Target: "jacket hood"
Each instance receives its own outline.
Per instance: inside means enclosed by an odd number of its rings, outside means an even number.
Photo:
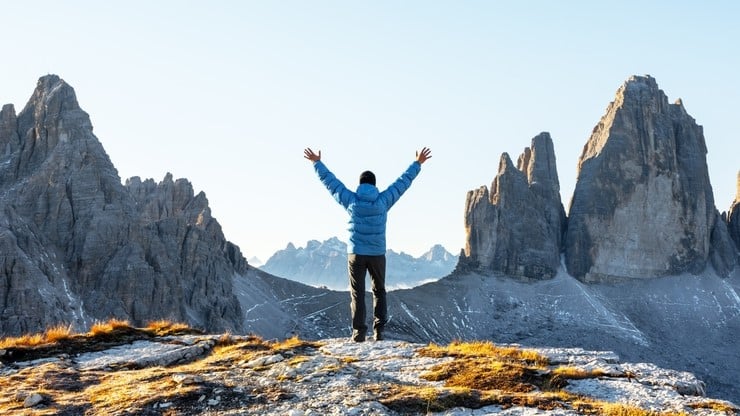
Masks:
[[[379,190],[376,186],[369,184],[365,183],[359,185],[356,191],[356,193],[359,199],[365,201],[370,201],[370,202],[374,201],[378,198],[379,194]]]

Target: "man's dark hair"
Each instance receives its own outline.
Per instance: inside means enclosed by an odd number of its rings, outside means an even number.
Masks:
[[[370,184],[374,186],[376,185],[376,179],[374,174],[370,171],[364,171],[360,176],[360,184],[364,184],[365,183]]]

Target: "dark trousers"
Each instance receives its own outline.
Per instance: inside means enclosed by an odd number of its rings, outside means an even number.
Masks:
[[[373,326],[374,331],[382,331],[387,321],[387,311],[385,281],[386,255],[375,256],[348,254],[348,260],[351,294],[352,329],[364,335],[367,331],[365,297],[365,281],[366,273],[369,272],[371,279],[371,288],[373,296],[373,313],[374,317]]]

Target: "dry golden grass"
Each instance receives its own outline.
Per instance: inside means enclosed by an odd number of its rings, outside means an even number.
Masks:
[[[548,364],[547,358],[539,354],[533,350],[523,349],[515,347],[505,347],[497,346],[493,343],[489,341],[484,342],[480,341],[468,342],[454,341],[446,346],[440,346],[436,344],[430,344],[429,346],[422,348],[419,352],[423,355],[431,357],[441,357],[445,356],[458,357],[494,357],[507,360],[518,360],[543,366]]]
[[[71,325],[57,325],[46,330],[44,335],[47,342],[58,342],[69,339],[73,336],[72,329]]]
[[[310,360],[310,358],[305,356],[299,356],[291,358],[288,362],[288,364],[292,366],[296,366],[304,362],[306,362]]]
[[[445,387],[459,387],[483,390],[501,390],[515,392],[526,392],[531,391],[544,384],[544,378],[537,376],[537,371],[524,366],[503,362],[495,359],[483,358],[465,358],[452,361],[434,366],[430,371],[421,375],[422,378],[431,381],[445,381]]]
[[[688,416],[686,412],[663,411],[648,410],[633,406],[619,403],[611,403],[586,399],[582,401],[576,402],[574,407],[579,411],[590,414],[597,414],[601,416]]]
[[[69,339],[73,336],[70,326],[58,325],[48,329],[42,334],[29,334],[18,337],[10,337],[0,340],[0,349],[24,347],[36,347],[42,345],[54,343]]]
[[[121,320],[114,318],[106,322],[97,322],[93,324],[88,334],[90,336],[97,336],[109,334],[117,330],[123,330],[134,329],[129,322],[125,320]]]
[[[440,412],[456,407],[479,408],[491,405],[498,405],[504,408],[515,406],[538,408],[544,410],[549,410],[568,407],[568,403],[576,399],[576,396],[566,392],[538,392],[518,393],[496,390],[487,391],[462,387],[453,387],[437,388],[426,386],[409,386],[393,385],[389,391],[384,392],[384,398],[379,401],[391,409],[402,414],[422,414],[430,412]]]
[[[150,331],[159,336],[176,335],[186,333],[192,333],[193,329],[186,324],[182,323],[177,323],[165,320],[155,320],[147,323],[145,329]]]
[[[41,334],[29,334],[18,337],[10,337],[0,340],[0,349],[6,349],[16,347],[34,347],[46,343],[45,337]]]
[[[320,347],[321,343],[302,340],[296,336],[284,340],[276,342],[271,345],[271,349],[276,352],[287,350],[291,350],[308,347],[315,348]]]
[[[694,403],[688,406],[695,409],[708,409],[719,412],[722,412],[728,415],[734,415],[740,413],[740,408],[735,407],[728,403],[714,400],[705,401]]]

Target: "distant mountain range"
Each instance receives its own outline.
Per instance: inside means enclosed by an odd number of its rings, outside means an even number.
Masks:
[[[336,237],[321,242],[314,240],[308,241],[305,247],[296,248],[293,243],[289,243],[286,248],[273,254],[260,269],[272,274],[316,287],[324,287],[334,290],[348,290],[347,244]],[[403,252],[399,253],[392,250],[386,251],[386,286],[388,290],[409,288],[437,280],[451,273],[457,264],[457,256],[450,253],[440,245],[434,245],[430,250],[417,258]]]

